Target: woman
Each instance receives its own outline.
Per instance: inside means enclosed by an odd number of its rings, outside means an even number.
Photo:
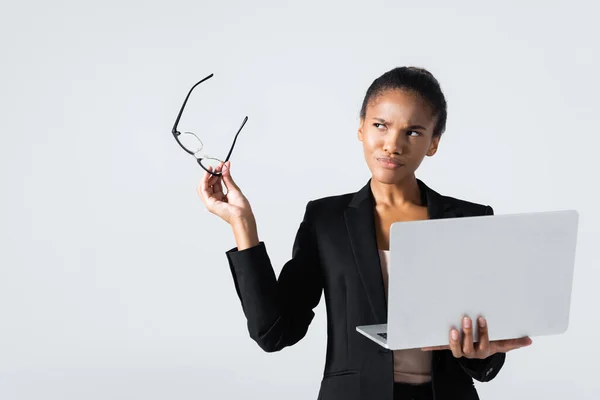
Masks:
[[[292,258],[284,266],[277,280],[264,244],[259,240],[255,220],[250,204],[232,178],[229,162],[220,166],[221,177],[206,173],[197,191],[208,210],[232,225],[237,247],[226,253],[252,338],[267,352],[274,352],[294,344],[305,336],[323,291],[327,310],[328,332],[326,365],[318,399],[429,399],[444,400],[479,399],[472,379],[484,382],[494,378],[504,363],[506,352],[531,344],[530,338],[489,342],[486,321],[465,318],[461,334],[454,329],[449,332],[449,346],[417,350],[388,351],[357,333],[354,328],[359,325],[382,324],[386,322],[387,266],[390,227],[393,222],[493,214],[491,207],[440,195],[416,178],[415,173],[424,158],[435,154],[446,124],[446,100],[436,79],[426,69],[402,67],[387,72],[373,82],[366,93],[361,110],[358,138],[363,144],[365,158],[372,175],[367,184],[357,192],[309,201],[294,243]],[[481,339],[477,344],[473,342],[473,329],[478,329]],[[223,184],[229,193],[224,195]]]

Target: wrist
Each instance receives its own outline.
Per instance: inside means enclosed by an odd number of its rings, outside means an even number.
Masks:
[[[230,224],[234,230],[243,230],[250,229],[256,226],[256,222],[254,217],[255,216],[252,215],[248,216],[242,216],[233,218],[230,222]]]
[[[256,223],[253,217],[248,218],[243,218],[232,221],[231,225],[233,230],[238,251],[253,247],[259,244],[259,242],[257,230]]]

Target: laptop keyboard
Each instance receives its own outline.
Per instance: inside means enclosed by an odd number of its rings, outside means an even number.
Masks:
[[[378,333],[378,336],[380,336],[385,339],[387,340],[387,333]]]

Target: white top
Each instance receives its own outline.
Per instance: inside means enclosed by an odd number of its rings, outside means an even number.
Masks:
[[[413,384],[419,384],[431,381],[431,357],[432,353],[429,351],[423,351],[419,349],[409,349],[407,350],[397,350],[393,351],[394,372],[394,382],[401,382]],[[385,289],[386,301],[388,292],[388,277],[389,255],[389,250],[379,250],[379,254],[381,262],[381,266]]]

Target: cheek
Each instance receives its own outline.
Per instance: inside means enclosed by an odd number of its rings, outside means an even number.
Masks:
[[[429,141],[425,142],[420,146],[420,153],[422,153],[424,157],[425,156],[432,146],[432,143]]]
[[[363,145],[366,151],[367,150],[371,150],[376,149],[381,147],[383,143],[383,139],[381,135],[374,134],[369,132],[367,132],[363,137]]]

